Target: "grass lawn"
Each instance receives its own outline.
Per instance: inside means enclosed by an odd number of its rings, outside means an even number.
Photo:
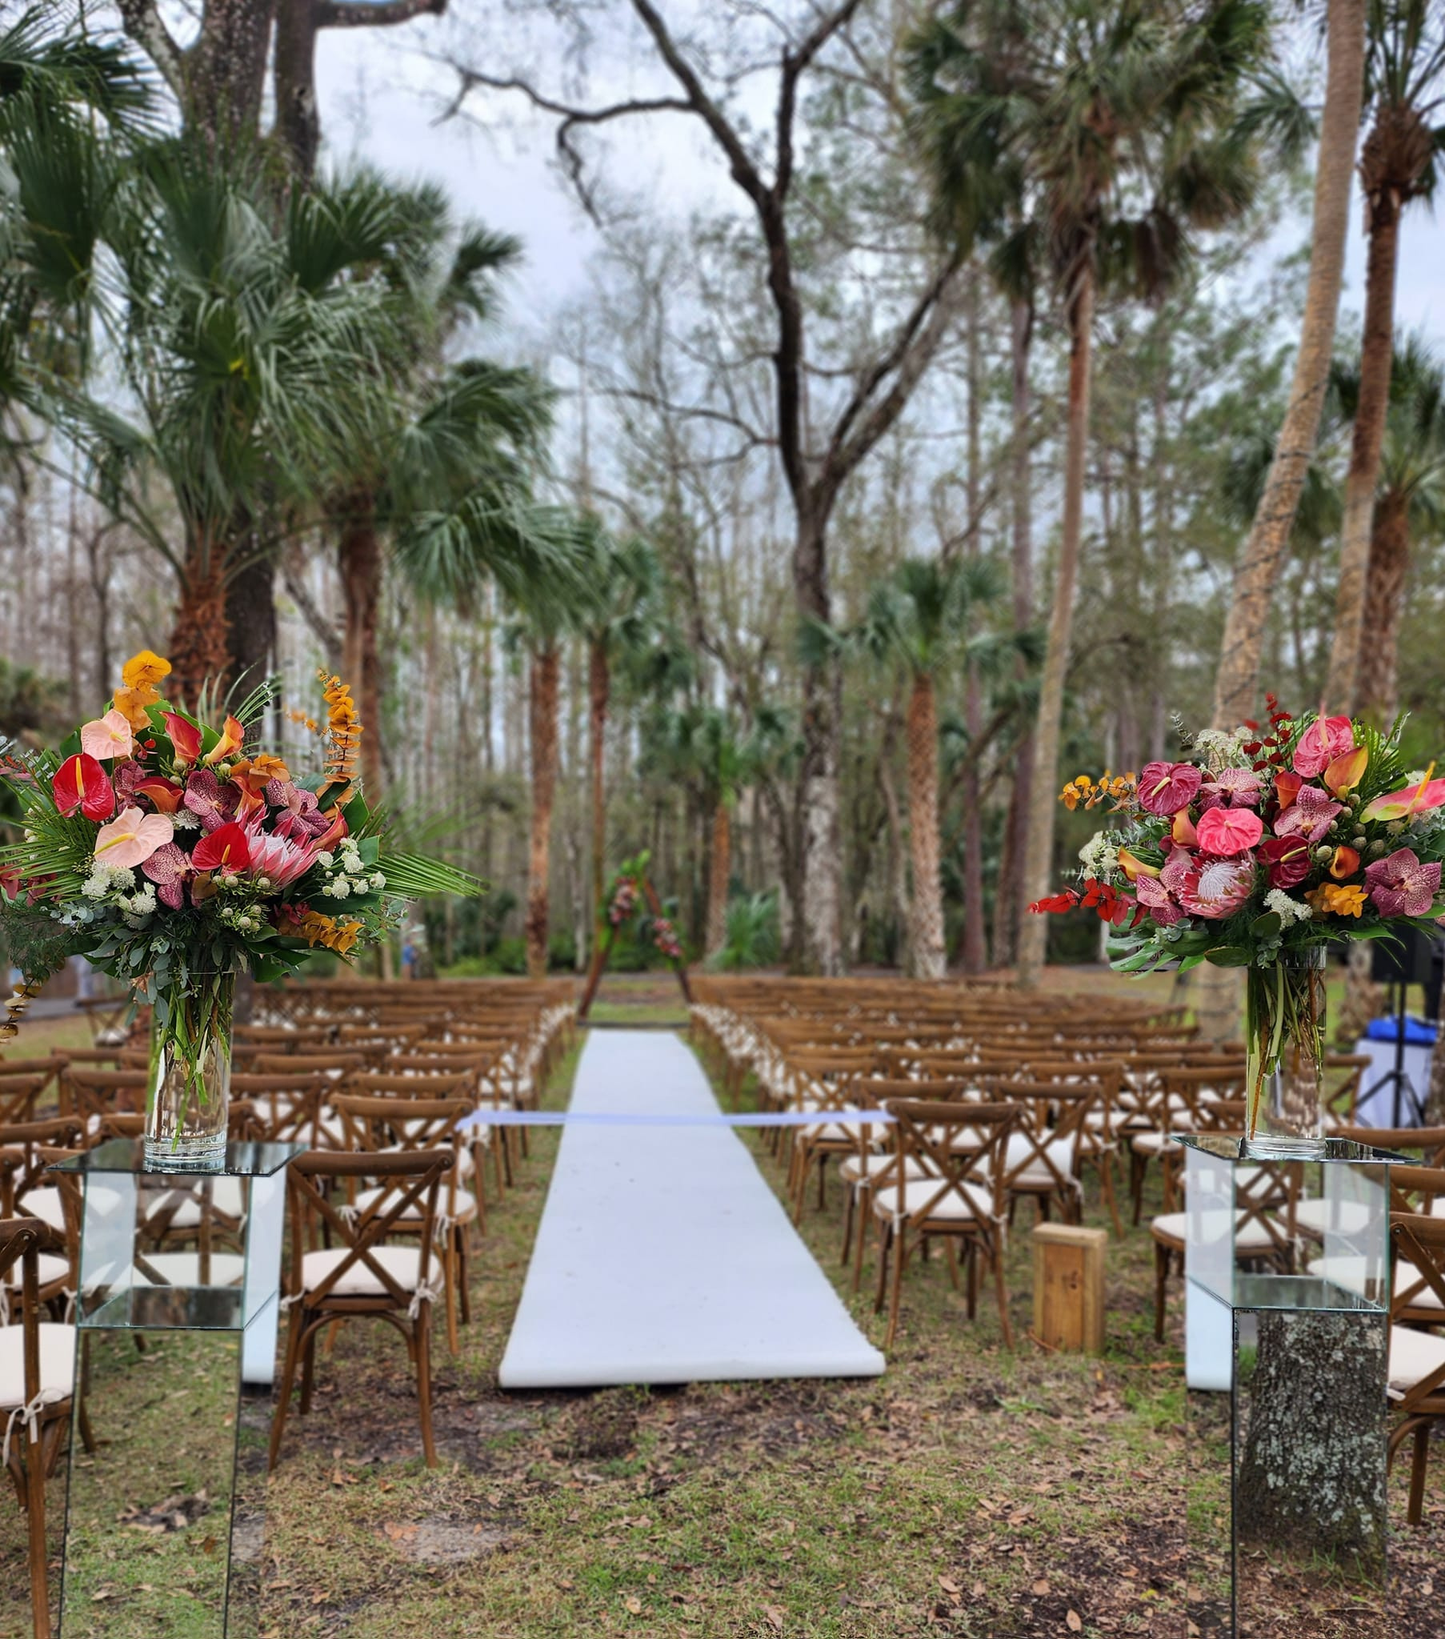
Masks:
[[[500,1394],[495,1381],[559,1136],[542,1128],[472,1264],[474,1319],[454,1360],[436,1328],[438,1470],[423,1468],[411,1380],[400,1338],[376,1323],[344,1327],[330,1360],[319,1360],[316,1405],[308,1419],[292,1418],[269,1497],[261,1634],[387,1639],[412,1634],[530,1639],[553,1635],[800,1636],[859,1639],[939,1633],[988,1639],[1038,1635],[1186,1635],[1179,1588],[1185,1563],[1180,1300],[1176,1290],[1166,1345],[1152,1341],[1152,1244],[1144,1228],[1109,1246],[1109,1346],[1102,1360],[1047,1355],[1031,1342],[1029,1213],[1022,1209],[1009,1256],[1016,1352],[1005,1352],[988,1292],[971,1323],[939,1257],[909,1273],[902,1328],[887,1374],[877,1381],[760,1383],[517,1395]],[[1442,1630],[1432,1584],[1445,1546],[1445,1460],[1434,1458],[1424,1529],[1404,1528],[1404,1473],[1390,1485],[1397,1540],[1389,1593],[1390,1639],[1423,1639]],[[105,1419],[137,1428],[148,1418],[168,1456],[143,1468],[117,1463],[105,1504],[116,1516],[192,1484],[184,1431],[147,1390],[153,1366],[133,1366],[111,1382]],[[206,1517],[165,1540],[134,1532],[135,1548],[114,1565],[92,1632],[107,1639],[162,1632],[145,1603],[146,1563],[167,1554],[202,1587]],[[1368,1632],[1345,1592],[1321,1603],[1280,1577],[1274,1619],[1252,1633],[1301,1639]],[[841,1201],[834,1186],[826,1213],[806,1212],[802,1232],[866,1331],[881,1340],[868,1288],[856,1299],[837,1259]],[[0,1512],[0,1567],[12,1604],[0,1608],[0,1639],[23,1635],[23,1538],[15,1509]],[[637,1005],[641,1021],[668,1002],[654,977],[607,983],[608,1010]],[[765,1176],[779,1183],[779,1167],[752,1135]],[[564,1103],[571,1063],[549,1091],[552,1104]],[[1089,1222],[1102,1222],[1091,1186]]]

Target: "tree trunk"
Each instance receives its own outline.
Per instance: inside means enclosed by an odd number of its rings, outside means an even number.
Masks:
[[[228,647],[228,678],[237,702],[266,681],[272,672],[276,640],[276,610],[274,598],[275,563],[268,554],[255,555],[253,539],[244,545],[243,566],[230,577],[226,589],[225,611]]]
[[[1172,585],[1172,523],[1167,424],[1169,377],[1168,336],[1160,336],[1165,352],[1156,380],[1154,393],[1153,492],[1153,530],[1155,559],[1154,608],[1149,692],[1148,759],[1159,760],[1166,758],[1168,742],[1168,686],[1172,647],[1169,617]]]
[[[550,873],[549,866],[550,837],[557,771],[557,718],[559,683],[559,652],[552,644],[533,653],[530,670],[529,719],[531,746],[532,799],[525,935],[528,976],[534,979],[545,978],[548,966],[549,904]]]
[[[805,967],[821,976],[836,976],[842,970],[840,880],[841,875],[838,752],[841,679],[836,661],[805,668],[803,683],[800,850],[803,890],[803,946]],[[821,507],[799,506],[794,562],[795,592],[800,619],[828,623],[830,614],[825,547],[825,520]]]
[[[912,868],[911,971],[919,979],[942,979],[946,970],[944,926],[940,876],[937,751],[938,732],[933,677],[925,671],[914,675],[907,711],[906,732],[910,847]]]
[[[1084,488],[1089,425],[1090,376],[1094,289],[1092,266],[1085,266],[1079,276],[1070,309],[1071,342],[1062,534],[1040,696],[1033,775],[1034,800],[1030,812],[1023,876],[1027,898],[1034,901],[1049,892],[1054,838],[1055,802],[1064,690],[1068,668],[1073,609],[1082,537]],[[1019,978],[1026,985],[1032,983],[1046,956],[1047,930],[1045,917],[1025,916],[1019,943]]]
[[[1029,363],[1034,313],[1032,301],[1016,299],[1012,308],[1011,345],[1012,408],[1011,465],[1012,513],[1012,584],[1014,625],[1020,631],[1030,628],[1034,617],[1031,500],[1030,400]],[[1020,866],[1026,855],[1033,786],[1034,737],[1031,728],[1022,735],[1017,747],[995,907],[994,958],[999,965],[1010,966],[1016,963],[1028,898]],[[1022,659],[1017,670],[1021,680],[1025,673]]]
[[[202,690],[208,680],[224,678],[229,659],[226,620],[226,602],[221,553],[196,549],[189,555],[181,581],[180,594],[168,651],[172,669],[167,692],[193,710],[197,707]]]
[[[1365,304],[1358,400],[1353,421],[1351,455],[1346,479],[1334,635],[1325,701],[1330,710],[1352,714],[1358,709],[1363,649],[1374,645],[1377,637],[1366,621],[1367,580],[1371,571],[1372,527],[1381,456],[1387,421],[1392,367],[1399,205],[1389,191],[1371,202]]]
[[[898,718],[896,700],[890,707],[885,723],[879,758],[879,781],[884,801],[889,835],[889,873],[891,909],[898,932],[899,947],[895,953],[896,964],[905,970],[910,966],[909,943],[911,911],[908,893],[907,855],[901,811],[892,764],[894,742]]]
[[[962,965],[964,973],[977,976],[988,965],[983,884],[983,820],[980,791],[979,759],[971,757],[960,784],[963,815],[963,894]],[[982,383],[979,337],[978,282],[970,285],[966,310],[967,368],[968,377],[966,503],[969,515],[965,551],[968,561],[976,561],[979,549],[979,520],[981,489],[981,462],[980,439]],[[983,729],[981,690],[976,663],[968,661],[965,678],[965,724],[971,746],[976,746]],[[966,642],[969,633],[960,634]]]
[[[1353,165],[1363,91],[1366,0],[1329,0],[1327,41],[1328,71],[1315,183],[1310,268],[1300,342],[1285,419],[1250,535],[1237,567],[1216,680],[1212,721],[1215,728],[1230,730],[1254,715],[1261,648],[1278,569],[1292,531],[1299,498],[1313,456],[1333,348],[1343,268]]]
[[[314,176],[320,141],[319,109],[317,104],[314,63],[319,22],[317,6],[310,0],[282,0],[277,19],[273,75],[275,103],[275,129],[293,174],[306,186]]]
[[[1398,641],[1410,551],[1409,503],[1406,497],[1393,491],[1380,497],[1375,510],[1364,605],[1364,620],[1355,700],[1358,713],[1378,727],[1388,728],[1398,710]]]
[[[382,584],[382,556],[373,498],[365,493],[355,496],[345,508],[338,545],[338,562],[344,602],[344,679],[352,686],[364,731],[361,743],[361,769],[369,800],[378,800],[383,789],[381,667],[378,638]]]
[[[589,746],[591,793],[591,845],[590,878],[594,945],[600,943],[606,927],[603,899],[605,890],[606,849],[605,736],[610,690],[610,663],[605,643],[594,639],[589,649]]]
[[[709,875],[706,922],[705,953],[710,957],[721,951],[726,942],[726,924],[731,857],[731,829],[729,808],[726,800],[719,798],[713,812],[711,842],[709,853]]]

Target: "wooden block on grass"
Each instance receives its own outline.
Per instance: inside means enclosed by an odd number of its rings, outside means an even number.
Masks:
[[[1071,1352],[1102,1353],[1104,1343],[1104,1267],[1108,1236],[1105,1230],[1044,1221],[1034,1227],[1034,1335],[1048,1347]]]

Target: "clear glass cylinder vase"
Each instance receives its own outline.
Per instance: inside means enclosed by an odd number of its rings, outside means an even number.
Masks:
[[[1248,969],[1246,1004],[1246,1036],[1248,1079],[1247,1140],[1256,1156],[1304,1157],[1323,1152],[1325,1129],[1324,1084],[1326,1005],[1324,944],[1313,944],[1286,951],[1269,967]]]
[[[160,989],[153,1011],[145,1132],[146,1167],[155,1171],[213,1170],[223,1165],[227,1141],[236,971],[202,973],[191,970],[185,981]]]

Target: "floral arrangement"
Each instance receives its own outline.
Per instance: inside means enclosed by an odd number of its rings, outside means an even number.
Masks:
[[[319,770],[295,777],[284,760],[255,746],[256,728],[275,694],[268,684],[232,712],[187,711],[161,696],[170,663],[147,650],[125,664],[121,685],[101,716],[80,726],[56,752],[0,743],[0,777],[18,800],[22,838],[0,849],[0,919],[13,961],[26,977],[2,1033],[10,1035],[26,998],[71,955],[82,954],[164,1013],[178,994],[194,993],[193,975],[229,974],[244,966],[264,982],[294,971],[318,947],[344,956],[381,938],[396,923],[403,898],[432,893],[476,894],[483,884],[439,862],[388,848],[383,825],[364,802],[355,773],[362,729],[348,688],[337,678],[321,673],[327,722],[309,724],[325,742]]]
[[[1071,808],[1106,805],[1112,823],[1081,849],[1080,883],[1029,907],[1040,914],[1089,907],[1114,928],[1109,947],[1113,967],[1134,974],[1209,963],[1251,968],[1246,1032],[1255,1060],[1251,1082],[1251,1132],[1264,1076],[1276,1070],[1285,1042],[1306,1026],[1280,960],[1344,939],[1388,937],[1409,925],[1438,935],[1445,842],[1445,779],[1432,779],[1434,768],[1406,772],[1400,752],[1401,719],[1386,734],[1346,717],[1311,713],[1295,719],[1269,695],[1269,726],[1247,725],[1236,734],[1205,730],[1194,737],[1192,760],[1148,763],[1140,772],[1099,781],[1081,774],[1065,786],[1060,798]]]
[[[649,853],[645,851],[634,859],[625,862],[613,882],[606,911],[607,921],[614,933],[643,910],[643,897]],[[663,914],[651,886],[646,885],[649,908],[644,930],[658,951],[674,963],[684,961],[684,951],[674,923]]]

